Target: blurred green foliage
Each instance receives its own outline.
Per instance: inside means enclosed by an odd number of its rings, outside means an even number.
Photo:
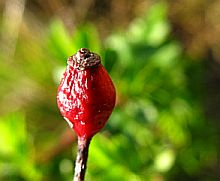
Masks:
[[[73,163],[72,158],[75,154],[75,150],[71,154],[66,150],[50,159],[48,164],[38,162],[37,157],[39,152],[44,151],[43,147],[58,144],[55,138],[59,139],[61,130],[66,126],[58,112],[55,101],[57,84],[66,65],[66,58],[82,47],[86,47],[93,51],[101,54],[103,64],[112,77],[117,90],[117,105],[109,121],[103,131],[94,137],[91,143],[86,180],[107,181],[113,180],[136,181],[147,180],[151,181],[162,180],[216,180],[207,173],[205,177],[202,172],[216,164],[218,149],[216,145],[217,137],[215,126],[206,119],[204,115],[201,102],[203,94],[202,79],[204,72],[204,67],[202,63],[198,63],[192,60],[184,54],[180,43],[171,36],[171,28],[167,18],[167,11],[166,4],[158,3],[153,5],[145,16],[137,18],[131,23],[126,31],[113,33],[103,41],[100,40],[95,26],[91,24],[81,25],[70,35],[60,19],[54,19],[48,27],[47,34],[39,38],[27,36],[19,39],[16,51],[16,62],[12,64],[1,62],[0,80],[2,85],[0,91],[3,95],[12,92],[1,100],[1,106],[9,100],[13,102],[6,105],[13,108],[8,114],[0,117],[0,180],[71,180],[73,173]]]
[[[36,169],[34,163],[33,157],[34,151],[33,144],[30,139],[30,137],[27,132],[26,129],[25,119],[23,113],[16,112],[4,117],[1,117],[0,124],[0,130],[1,134],[0,141],[0,156],[1,160],[0,165],[0,171],[1,179],[6,178],[9,180],[16,180],[20,179],[33,180],[40,180],[40,173]]]

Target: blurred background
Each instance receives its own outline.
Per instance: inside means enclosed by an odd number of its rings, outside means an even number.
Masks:
[[[74,160],[76,153],[76,137],[60,115],[56,103],[56,93],[60,78],[65,69],[67,58],[83,46],[101,55],[103,64],[112,77],[117,90],[117,102],[116,107],[105,128],[93,138],[90,148],[86,181],[110,181],[114,180],[127,181],[214,181],[220,180],[220,84],[220,1],[190,0],[163,1],[143,0],[127,1],[122,0],[0,0],[0,181],[59,181],[72,180]]]

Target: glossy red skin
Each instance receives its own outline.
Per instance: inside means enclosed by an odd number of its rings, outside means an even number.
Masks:
[[[107,72],[100,63],[98,66],[81,70],[75,68],[69,65],[67,67],[60,84],[58,88],[57,101],[58,106],[63,117],[68,120],[73,124],[73,128],[79,137],[89,138],[91,137],[103,128],[108,119],[112,112],[115,105],[115,101],[116,95],[114,86],[110,77]]]

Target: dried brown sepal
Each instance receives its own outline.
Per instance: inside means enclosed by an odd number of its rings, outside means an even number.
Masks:
[[[67,63],[71,66],[80,70],[83,70],[87,68],[91,68],[97,66],[101,63],[101,59],[100,56],[95,53],[91,52],[86,48],[81,48],[77,53],[69,57]]]

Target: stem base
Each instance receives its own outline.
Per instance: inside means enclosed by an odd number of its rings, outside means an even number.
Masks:
[[[85,174],[87,165],[88,154],[90,141],[91,141],[91,138],[85,138],[87,139],[80,137],[78,137],[78,147],[76,160],[75,167],[75,172],[73,181],[84,181]]]

